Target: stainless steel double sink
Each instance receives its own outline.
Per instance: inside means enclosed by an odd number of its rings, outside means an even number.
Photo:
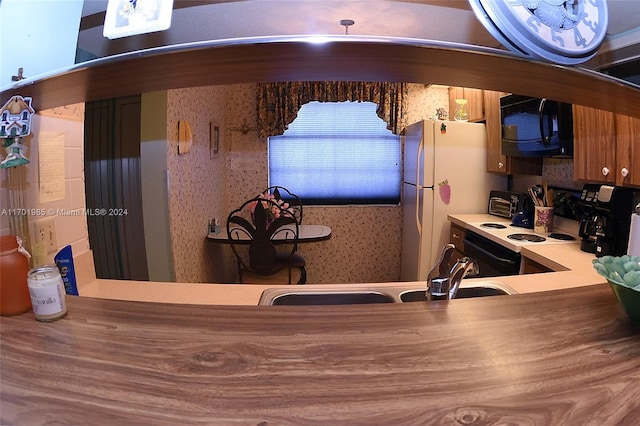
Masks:
[[[377,285],[365,288],[347,289],[329,289],[307,288],[303,286],[290,288],[277,288],[264,290],[258,305],[334,305],[357,304],[422,302],[426,301],[425,296],[426,284],[423,286],[393,286]],[[471,284],[463,282],[457,294],[456,299],[516,294],[514,290],[501,281],[488,280],[486,281],[476,281]]]

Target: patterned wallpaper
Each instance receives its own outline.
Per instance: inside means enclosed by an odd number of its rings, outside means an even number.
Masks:
[[[170,173],[170,211],[176,279],[180,282],[233,282],[235,278],[235,261],[228,246],[204,242],[207,220],[217,216],[223,225],[229,212],[268,186],[266,141],[258,138],[254,127],[256,120],[255,84],[238,85],[193,88],[169,91],[168,100],[168,166]],[[334,283],[395,281],[399,278],[402,212],[400,207],[376,206],[311,207],[305,209],[304,223],[326,225],[332,228],[332,238],[328,241],[300,245],[299,251],[307,261],[308,283]],[[409,123],[434,116],[437,108],[448,106],[448,94],[446,88],[431,88],[418,84],[411,84],[409,92]],[[189,120],[196,139],[191,153],[178,157],[176,146],[178,120]],[[211,118],[220,122],[222,137],[219,157],[211,160],[207,152],[208,122]],[[249,129],[243,132],[242,127],[246,122]]]
[[[208,219],[218,217],[224,230],[227,214],[247,199],[256,195],[267,186],[267,146],[265,140],[258,138],[256,128],[255,84],[238,85],[206,87],[172,90],[168,93],[168,166],[170,177],[170,209],[172,244],[177,282],[234,282],[236,276],[235,261],[229,246],[205,242]],[[332,228],[332,238],[328,241],[299,245],[299,251],[307,261],[308,283],[320,284],[329,283],[374,282],[398,281],[400,273],[400,264],[402,213],[401,207],[377,206],[350,206],[330,207],[310,206],[305,209],[304,223],[326,225]],[[448,108],[448,91],[446,87],[410,84],[408,98],[409,124],[424,119],[435,118],[437,108]],[[573,188],[572,160],[545,160],[544,175],[552,185]],[[178,120],[188,120],[195,135],[195,140],[191,153],[184,155],[177,155],[177,124]],[[210,159],[209,146],[209,121],[215,121],[221,128],[220,155]]]
[[[581,190],[583,186],[583,182],[578,182],[573,180],[573,159],[565,159],[545,158],[543,161],[543,165],[542,176],[547,180],[549,185],[569,189],[574,189]]]
[[[218,271],[220,267],[206,243],[205,238],[209,219],[215,216],[221,217],[223,213],[224,190],[223,185],[225,170],[223,156],[211,157],[209,142],[209,125],[211,121],[223,127],[226,113],[225,104],[228,90],[227,86],[211,86],[168,91],[167,122],[167,164],[169,179],[169,213],[176,282],[218,282]],[[193,133],[194,140],[190,153],[178,155],[177,145],[178,133],[178,124],[179,120],[188,120]]]
[[[176,282],[233,282],[235,278],[235,261],[228,246],[206,243],[205,238],[208,220],[217,216],[223,225],[228,213],[267,185],[267,165],[266,144],[251,127],[255,125],[255,84],[203,87],[168,91],[167,124],[167,166],[169,174],[169,207]],[[309,207],[305,209],[304,223],[326,224],[332,228],[333,236],[329,241],[300,245],[300,251],[308,261],[308,283],[384,282],[397,280],[399,276],[401,237],[401,207]],[[446,88],[412,83],[409,87],[409,123],[435,117],[437,108],[448,108],[448,93]],[[583,185],[573,181],[573,160],[545,159],[542,173],[552,186],[580,189]],[[189,120],[194,134],[194,142],[191,153],[184,155],[177,155],[177,124],[179,120]],[[44,117],[49,116],[80,122],[83,118],[82,104],[39,113]],[[212,157],[209,144],[209,123],[221,126],[220,155]],[[74,197],[84,199],[82,186],[69,188]],[[86,239],[86,224],[73,229],[82,229]],[[246,122],[250,129],[243,133],[242,128]],[[74,166],[83,164],[79,156]],[[59,238],[62,244],[60,235],[68,233],[61,228]],[[3,232],[9,226],[2,223]]]

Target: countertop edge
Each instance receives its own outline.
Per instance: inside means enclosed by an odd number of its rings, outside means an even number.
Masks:
[[[185,283],[118,280],[101,279],[97,278],[78,284],[79,294],[84,297],[130,301],[202,305],[250,305],[257,306],[264,291],[268,289],[281,288],[291,288],[291,286],[275,286],[251,284]],[[498,277],[491,280],[499,281],[510,287],[518,293],[530,293],[601,284],[607,284],[605,280],[596,273],[589,262],[593,255],[580,251],[577,244],[560,245],[530,246],[520,248],[522,255],[557,271],[544,273]],[[343,289],[347,286],[352,289],[391,287],[422,287],[424,282],[389,282],[383,283],[327,284],[304,285],[306,291],[320,290]],[[469,230],[468,223],[491,220],[492,216],[485,214],[475,215],[449,215],[449,221]],[[488,280],[484,278],[469,278],[464,281],[471,285],[475,282]],[[560,266],[566,270],[558,270]]]

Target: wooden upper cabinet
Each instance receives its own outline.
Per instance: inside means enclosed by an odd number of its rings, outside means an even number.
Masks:
[[[467,105],[470,122],[477,122],[485,120],[485,111],[483,91],[482,89],[475,89],[459,87],[449,87],[449,119],[453,121],[456,108],[455,99],[465,99],[468,101]]]
[[[507,162],[507,157],[502,154],[501,143],[501,136],[500,98],[503,94],[501,92],[485,90],[484,97],[486,121],[487,141],[487,171],[497,173],[508,173]]]
[[[616,183],[616,147],[615,134],[616,130],[614,113],[579,105],[573,105],[574,147],[574,179],[610,183]]]
[[[507,93],[495,91],[484,90],[483,95],[485,110],[487,141],[487,171],[492,173],[513,174],[542,175],[542,158],[528,158],[508,157],[502,154],[502,131],[500,109],[500,98]]]
[[[618,114],[615,117],[616,141],[616,164],[615,177],[617,185],[627,185],[640,186],[640,118],[629,117],[629,116]]]

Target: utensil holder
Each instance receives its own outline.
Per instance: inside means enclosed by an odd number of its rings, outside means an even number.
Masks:
[[[534,217],[534,233],[543,234],[548,234],[552,232],[553,228],[554,216],[553,207],[535,206]]]

